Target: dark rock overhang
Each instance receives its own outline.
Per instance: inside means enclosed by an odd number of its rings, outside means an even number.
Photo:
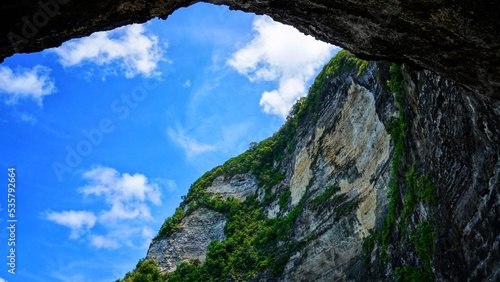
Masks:
[[[213,0],[207,2],[227,5],[232,9],[268,15],[278,21],[292,25],[307,34],[349,50],[364,59],[387,60],[427,68],[456,81],[476,92],[496,99],[500,97],[500,2],[484,0],[474,1],[452,0],[296,0]],[[128,24],[144,22],[156,17],[165,19],[177,9],[191,5],[200,1],[170,0],[115,0],[105,1],[90,0],[84,1],[70,0],[8,1],[0,3],[2,23],[0,27],[0,61],[16,53],[30,53],[57,46],[70,39],[89,35],[93,32],[107,30]]]

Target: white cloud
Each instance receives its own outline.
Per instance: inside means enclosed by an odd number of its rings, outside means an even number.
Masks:
[[[8,67],[0,66],[0,93],[3,93],[7,95],[6,103],[13,104],[17,103],[19,99],[31,99],[41,105],[44,96],[54,93],[56,90],[53,80],[50,78],[49,74],[51,70],[49,68],[38,65],[31,69],[19,68],[15,71],[14,71]]]
[[[294,28],[274,21],[269,16],[257,16],[253,23],[253,28],[256,34],[253,40],[233,54],[227,63],[240,73],[246,76],[252,81],[264,80],[269,81],[276,81],[280,84],[277,89],[263,93],[260,103],[265,113],[278,115],[285,118],[294,102],[306,94],[306,84],[314,75],[317,69],[326,63],[331,56],[335,46],[317,40],[310,36],[306,36]]]
[[[67,227],[71,229],[70,239],[77,239],[84,233],[94,226],[96,222],[96,216],[92,212],[84,211],[77,211],[69,210],[71,211],[53,212],[49,212],[45,215],[47,219],[54,222]]]
[[[91,245],[92,245],[98,248],[115,249],[119,247],[120,245],[119,243],[114,240],[106,238],[106,237],[99,235],[92,235],[91,238]]]
[[[183,85],[183,87],[188,88],[192,86],[192,84],[190,80],[186,80]]]
[[[78,65],[87,62],[93,63],[102,66],[108,66],[110,69],[117,68],[124,72],[126,77],[133,77],[138,74],[148,77],[158,75],[157,67],[159,62],[163,60],[162,56],[164,52],[160,46],[158,36],[147,34],[144,25],[135,24],[104,32],[97,32],[88,37],[71,41],[64,44],[61,47],[51,50],[59,56],[59,61],[63,66],[68,67]]]
[[[8,281],[2,278],[0,278],[0,282],[6,282]]]
[[[161,204],[159,186],[155,183],[149,183],[147,178],[141,174],[137,174],[131,175],[127,173],[121,174],[113,168],[105,167],[98,167],[84,173],[83,177],[89,181],[89,185],[80,188],[80,192],[87,196],[91,195],[104,197],[106,202],[111,205],[111,209],[102,213],[99,218],[100,221],[106,222],[119,220],[140,218],[146,220],[151,219],[151,215],[150,210],[146,202],[150,202],[156,205]]]
[[[154,234],[153,230],[144,224],[152,220],[151,205],[161,205],[161,198],[160,185],[176,187],[175,182],[162,178],[158,178],[150,182],[147,177],[138,173],[132,174],[119,172],[114,168],[98,166],[82,173],[82,177],[89,183],[78,190],[88,200],[103,200],[105,205],[95,212],[79,211],[46,212],[44,216],[49,220],[72,229],[70,239],[80,238],[84,234],[88,234],[84,238],[92,246],[97,248],[114,249],[124,246],[135,248],[147,248]],[[162,179],[162,183],[155,181]]]
[[[181,128],[174,129],[170,127],[167,129],[167,133],[170,139],[184,150],[188,159],[192,158],[200,154],[214,150],[215,146],[200,143],[191,137],[186,135],[185,131]]]

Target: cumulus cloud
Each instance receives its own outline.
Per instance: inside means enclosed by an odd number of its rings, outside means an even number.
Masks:
[[[69,210],[71,211],[53,212],[49,212],[45,215],[47,219],[56,223],[67,227],[71,229],[70,239],[76,239],[95,225],[97,217],[91,212],[85,211],[79,211]]]
[[[326,63],[331,56],[335,46],[317,40],[310,36],[306,36],[294,28],[274,21],[269,16],[257,16],[252,24],[256,35],[247,45],[235,52],[226,63],[240,73],[246,76],[252,81],[277,81],[279,85],[277,89],[263,93],[260,102],[264,112],[270,114],[274,114],[285,118],[294,102],[306,94],[306,84],[315,74],[317,69]]]
[[[14,71],[8,67],[0,66],[0,93],[6,94],[6,102],[9,104],[15,104],[21,99],[32,99],[41,106],[44,96],[54,93],[56,90],[53,80],[50,78],[49,74],[51,70],[49,68],[38,65],[31,69],[25,68],[19,68]]]
[[[139,74],[148,77],[160,74],[157,70],[159,62],[163,60],[162,56],[164,52],[160,46],[158,37],[147,33],[144,25],[135,24],[108,31],[95,33],[88,37],[71,41],[64,44],[61,47],[51,50],[59,56],[59,61],[63,66],[68,67],[82,64],[87,62],[111,68],[117,68],[124,72],[125,76],[129,78]]]
[[[158,177],[152,181],[142,174],[137,173],[133,174],[118,172],[115,168],[97,166],[82,173],[83,179],[87,181],[87,185],[80,187],[78,190],[86,200],[104,202],[104,206],[95,212],[85,211],[79,211],[45,212],[44,217],[51,221],[71,229],[70,239],[77,239],[86,234],[85,238],[91,246],[98,248],[115,249],[124,245],[137,248],[144,248],[148,246],[155,233],[146,223],[153,219],[151,211],[152,205],[157,206],[161,204],[161,196],[160,187],[164,187],[168,190],[176,187],[175,181]],[[99,224],[99,229],[94,227]]]
[[[105,167],[98,167],[84,173],[83,177],[89,181],[89,185],[80,188],[80,192],[86,196],[102,196],[107,203],[111,205],[111,209],[102,213],[98,219],[104,222],[135,218],[146,219],[151,219],[151,213],[147,201],[156,205],[161,204],[159,186],[155,183],[149,183],[147,178],[141,174],[132,174],[125,173],[121,174],[113,168]]]

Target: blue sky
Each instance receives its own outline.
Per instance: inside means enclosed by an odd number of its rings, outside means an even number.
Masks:
[[[294,101],[305,94],[315,75],[338,49],[301,34],[293,28],[276,23],[267,17],[229,10],[223,6],[198,4],[177,11],[165,21],[155,19],[143,25],[132,25],[70,41],[57,48],[34,54],[14,55],[0,64],[0,169],[4,171],[3,191],[0,195],[0,248],[4,261],[0,270],[0,281],[113,281],[132,269],[140,258],[144,258],[148,246],[166,217],[172,214],[190,185],[206,171],[247,149],[250,142],[259,141],[269,136],[279,128]],[[8,273],[7,199],[8,167],[16,167],[16,275]]]

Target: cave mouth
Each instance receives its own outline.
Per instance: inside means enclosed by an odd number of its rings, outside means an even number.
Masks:
[[[200,54],[206,58],[223,61],[223,65],[252,81],[275,83],[277,86],[264,92],[259,103],[265,113],[278,116],[284,120],[295,101],[305,95],[319,69],[341,48],[320,41],[293,28],[274,21],[269,16],[258,16],[252,13],[228,10],[228,6],[202,3],[196,3],[188,7],[176,10],[169,18],[164,27],[158,23],[163,21],[155,18],[143,24],[127,25],[103,32],[95,32],[88,36],[63,42],[60,47],[43,50],[43,56],[51,57],[64,70],[80,70],[85,67],[92,67],[87,76],[98,75],[104,80],[110,75],[132,78],[139,75],[145,78],[159,77],[158,66],[166,62],[172,64],[169,55],[179,56],[182,52],[185,57],[194,57],[186,54]],[[32,100],[41,105],[44,97],[57,91],[53,79],[46,73],[52,70],[44,66],[45,60],[40,66],[30,63],[31,70],[18,71],[17,75],[34,74],[40,87],[32,93],[14,93],[16,89],[10,89],[11,97],[5,97],[6,103],[16,103],[20,100]],[[25,59],[18,55],[8,58],[3,65],[8,67],[9,77],[15,78],[14,68],[24,69]],[[192,46],[187,49],[181,48],[182,40],[189,40]],[[186,80],[185,86],[189,86],[192,81]],[[189,63],[193,64],[196,59],[192,59]],[[215,44],[206,44],[212,40]],[[168,45],[175,46],[169,49]],[[202,62],[207,59],[198,59]]]
[[[225,149],[234,147],[243,149],[258,138],[237,141],[235,146],[213,141],[201,142],[198,136],[213,138],[221,136],[230,140],[238,131],[236,125],[251,126],[258,118],[254,116],[248,123],[238,122],[216,131],[206,127],[197,132],[186,117],[193,110],[174,107],[168,99],[158,103],[153,97],[166,97],[187,101],[186,87],[193,87],[194,80],[178,79],[176,90],[161,91],[157,80],[142,79],[142,75],[127,68],[136,64],[132,57],[129,64],[117,69],[123,76],[130,75],[132,84],[119,83],[112,73],[104,73],[106,81],[114,85],[113,95],[102,95],[103,107],[92,106],[86,92],[99,93],[103,91],[96,83],[88,83],[92,89],[76,95],[70,95],[82,90],[70,83],[51,84],[50,73],[61,71],[76,72],[69,68],[60,67],[51,71],[31,64],[29,75],[35,74],[45,78],[36,98],[24,110],[19,106],[24,97],[2,103],[2,110],[12,121],[1,120],[9,128],[1,132],[6,148],[17,148],[4,153],[7,160],[16,160],[17,170],[34,172],[24,179],[25,183],[37,183],[32,196],[37,199],[47,199],[47,193],[54,197],[48,201],[32,201],[33,208],[25,218],[39,218],[42,213],[54,229],[48,230],[31,222],[27,226],[57,240],[50,248],[36,242],[25,242],[26,249],[55,253],[54,246],[65,240],[76,238],[101,250],[120,248],[120,244],[106,233],[89,234],[88,230],[100,225],[98,215],[109,214],[108,219],[113,218],[108,206],[103,206],[93,213],[77,191],[93,180],[92,176],[108,173],[116,181],[130,178],[149,181],[180,197],[186,191],[178,191],[175,187],[187,187],[204,171],[213,166],[215,156],[207,156],[194,161],[197,156],[214,153],[214,147],[220,146],[223,150],[219,157],[227,159],[223,154],[233,154]],[[457,92],[473,98],[459,105],[463,109],[469,109],[471,101],[480,106],[478,113],[494,122],[487,123],[496,130],[498,106],[489,99],[498,99],[500,74],[497,30],[500,30],[495,7],[498,3],[477,2],[471,7],[458,1],[451,7],[445,7],[450,3],[410,3],[390,2],[384,7],[375,7],[365,1],[325,2],[322,7],[291,4],[278,1],[243,3],[227,1],[231,8],[269,15],[274,19],[295,26],[303,32],[345,48],[364,58],[400,62],[432,70],[425,73],[444,83],[434,72],[457,82],[474,93],[457,88]],[[106,30],[136,22],[144,22],[154,17],[165,17],[181,6],[188,6],[193,3],[157,1],[148,5],[123,1],[104,2],[92,1],[81,3],[67,1],[62,11],[18,52],[31,52],[57,46],[68,39],[85,36],[99,30]],[[22,16],[36,14],[38,6],[33,10],[19,8],[24,2],[17,4],[0,4],[3,11],[15,10],[10,19],[17,19],[2,27],[1,59],[15,53],[8,39],[8,33],[22,30]],[[187,166],[197,165],[199,170],[177,182],[158,172],[145,173],[140,170],[146,167],[157,167],[171,161],[172,156],[186,159],[168,168],[177,175],[185,175]],[[230,114],[230,107],[219,96],[205,102],[204,112]],[[114,256],[111,261],[121,264],[119,271],[128,271],[143,253],[131,252],[126,255]],[[77,209],[49,211],[43,205],[56,199],[63,207],[67,198],[80,204]],[[150,132],[144,129],[145,124],[153,127],[151,131],[163,134],[163,141],[179,147],[166,156],[158,153],[165,149]],[[263,89],[253,96],[253,103],[239,103],[236,108],[241,115],[249,104],[260,105],[262,93],[280,89],[275,87]],[[283,121],[277,115],[276,119],[265,122],[265,131],[257,131],[256,136],[267,136],[277,129]],[[76,225],[56,223],[66,215],[77,216],[86,215],[96,220],[78,222]],[[215,94],[227,93],[235,95],[224,98],[233,101],[244,88],[241,83]],[[117,155],[119,160],[91,167],[97,155],[106,156]],[[36,156],[36,152],[44,152],[44,146],[63,148],[46,158]],[[168,108],[162,113],[151,117],[151,111],[144,111],[144,105]],[[209,84],[203,85],[205,90],[225,85],[219,76]],[[84,110],[89,118],[80,125],[75,123],[75,115]],[[28,262],[24,267],[42,270],[40,259],[36,262]],[[169,202],[169,210],[160,210],[158,214],[172,214],[177,203]],[[136,135],[149,139],[148,144],[138,144],[133,141]],[[74,275],[74,268],[59,266],[62,274]],[[128,139],[117,134],[135,128],[134,135]],[[144,151],[155,152],[157,160],[145,160]],[[127,151],[115,146],[124,140],[131,146]],[[141,229],[141,236],[147,236],[159,228]],[[172,126],[161,127],[157,122],[173,119]],[[486,224],[477,233],[492,235]],[[139,64],[143,73],[151,71],[148,64]],[[490,141],[479,139],[471,143],[481,146]],[[6,60],[28,61],[25,57],[15,56]],[[62,138],[56,142],[50,142],[47,136],[57,136]],[[36,257],[32,252],[23,254],[21,249],[20,257]],[[193,59],[186,50],[179,50],[187,59]],[[450,144],[460,144],[461,138],[452,138]],[[139,168],[129,169],[126,165],[140,163]],[[131,241],[138,247],[143,237]],[[44,61],[52,61],[54,54],[45,56]],[[243,126],[245,136],[251,136],[250,130]],[[132,33],[146,34],[141,30],[126,30]],[[37,124],[46,123],[47,127],[36,129]],[[74,108],[68,107],[65,102],[76,103]],[[52,95],[44,95],[45,91],[56,90]],[[76,253],[68,253],[65,257],[75,258]],[[240,81],[249,79],[243,75],[238,74]],[[44,116],[36,116],[36,111],[44,111]],[[43,187],[62,187],[50,191]],[[155,207],[154,193],[149,199]],[[153,186],[143,186],[150,191],[155,191]],[[53,273],[53,264],[45,267]],[[231,116],[219,119],[234,121]],[[198,95],[198,99],[206,99],[207,95]],[[56,113],[64,114],[65,118],[56,117]],[[446,272],[449,267],[462,267],[442,265]],[[453,218],[444,217],[443,220],[452,222]],[[272,71],[259,75],[275,75]],[[43,103],[43,109],[37,103],[40,99]],[[453,110],[453,103],[448,103],[449,109]],[[63,177],[60,181],[55,170]],[[12,73],[24,71],[11,69]],[[70,186],[67,181],[77,181]],[[2,74],[11,74],[2,69]],[[178,122],[175,117],[184,117]],[[53,180],[47,181],[49,174]]]
[[[57,271],[61,275],[96,275],[100,278],[119,271],[122,278],[145,253],[142,243],[143,236],[157,233],[162,222],[174,209],[191,184],[203,173],[248,149],[251,143],[265,139],[275,133],[283,123],[290,104],[307,91],[317,72],[339,49],[304,35],[292,28],[272,21],[269,17],[257,16],[219,6],[200,3],[177,11],[166,20],[156,20],[140,25],[131,25],[69,41],[58,48],[30,54],[17,54],[6,59],[0,67],[0,73],[9,77],[10,97],[3,94],[0,108],[7,125],[0,135],[12,149],[5,153],[5,160],[14,162],[26,185],[27,195],[20,195],[22,201],[33,205],[26,222],[35,230],[50,228],[48,232],[37,232],[33,242],[40,240],[48,241],[50,246],[31,246],[30,257],[37,258],[48,252],[64,258],[70,263],[105,254],[106,261],[115,261],[121,265],[110,266],[109,272],[82,267],[81,274],[63,264]],[[126,196],[100,180],[106,177],[112,183],[124,185],[133,181],[149,183],[142,185],[146,200],[133,203],[125,200]],[[23,267],[36,270],[48,280],[53,265],[29,260]],[[135,207],[147,210],[157,221],[151,222],[145,220],[147,212],[132,216]],[[137,230],[117,240],[118,231],[114,224],[125,230]],[[41,201],[47,193],[55,196],[55,201]],[[74,252],[60,248],[66,244],[73,245]],[[91,191],[99,185],[103,187],[100,195]],[[154,200],[159,190],[163,205]],[[118,205],[124,206],[123,214],[117,213]],[[122,245],[124,239],[130,240],[131,246]],[[119,216],[131,216],[130,223]],[[289,85],[304,91],[291,91]],[[129,247],[126,255],[118,253]],[[20,249],[20,256],[29,257]],[[116,220],[108,226],[103,223]],[[293,44],[285,40],[295,40]]]

